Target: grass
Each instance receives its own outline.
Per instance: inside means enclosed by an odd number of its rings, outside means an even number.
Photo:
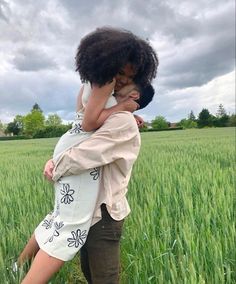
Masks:
[[[233,208],[235,183],[234,175],[235,165],[235,128],[217,128],[210,129],[147,133],[142,133],[142,146],[139,157],[134,167],[132,178],[129,185],[128,197],[132,212],[126,221],[122,241],[122,284],[167,283],[203,283],[207,284],[220,283],[236,283],[234,270],[235,260],[235,216]],[[1,283],[19,283],[24,271],[14,276],[9,268],[36,226],[53,205],[53,193],[52,186],[43,179],[42,170],[47,159],[51,157],[53,149],[57,139],[40,139],[36,140],[12,141],[0,141],[0,173],[1,189],[0,200],[1,208],[0,221],[1,235],[0,254],[0,267]],[[78,263],[78,257],[64,266],[50,283],[85,283],[81,274]]]

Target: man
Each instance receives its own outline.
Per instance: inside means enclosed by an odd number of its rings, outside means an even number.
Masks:
[[[62,176],[77,175],[87,170],[94,168],[96,173],[97,167],[102,167],[98,200],[91,227],[85,244],[80,251],[81,261],[81,267],[88,283],[99,284],[115,284],[119,283],[119,278],[120,240],[124,218],[130,213],[130,209],[126,197],[128,183],[131,175],[132,167],[138,155],[140,147],[140,134],[134,116],[129,112],[118,112],[111,115],[99,129],[89,138],[77,146],[69,150],[65,153],[54,167],[50,162],[46,164],[45,171],[45,176],[50,179],[53,171],[53,180],[56,181]],[[140,91],[141,97],[137,102],[142,109],[153,99],[154,91],[150,85]],[[96,223],[99,218],[101,220]]]

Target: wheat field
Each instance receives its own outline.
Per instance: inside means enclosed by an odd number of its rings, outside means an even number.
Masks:
[[[142,133],[142,145],[139,157],[134,167],[132,178],[129,185],[128,199],[132,210],[130,215],[125,222],[121,245],[122,284],[170,283],[191,284],[199,283],[203,284],[236,283],[234,270],[235,262],[235,215],[234,211],[235,185],[235,128],[214,128],[177,131]],[[38,223],[53,206],[53,186],[43,179],[42,172],[45,162],[51,157],[57,138],[16,141],[0,141],[0,183],[1,187],[0,200],[0,272],[2,284],[13,283],[19,283],[27,268],[20,269],[17,274],[12,272],[11,265]],[[52,279],[50,283],[62,284],[67,283],[85,283],[79,268],[79,258],[77,257],[72,261],[67,263],[59,273]]]

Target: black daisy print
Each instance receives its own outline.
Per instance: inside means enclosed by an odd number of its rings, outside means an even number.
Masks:
[[[55,222],[54,225],[55,229],[52,236],[47,240],[50,242],[52,242],[54,238],[54,237],[58,237],[60,235],[59,231],[64,225],[65,224],[61,221],[62,222],[57,223],[59,222]]]
[[[61,221],[62,222],[57,223],[59,222],[55,222],[54,225],[56,229],[56,230],[60,230],[64,225],[65,224]]]
[[[42,224],[42,227],[43,225],[46,229],[50,229],[51,228],[53,223],[53,219],[48,220],[46,219],[45,219]]]
[[[100,170],[99,168],[94,168],[90,173],[90,174],[93,178],[93,180],[97,180],[99,178]]]
[[[83,132],[83,131],[81,123],[76,123],[72,126],[74,127],[68,132],[71,134]]]
[[[75,230],[77,231],[72,231],[71,234],[72,234],[72,238],[69,238],[67,239],[68,243],[68,247],[73,247],[74,245],[77,249],[78,248],[80,244],[82,246],[85,242],[87,236],[86,232],[87,232],[86,230],[82,231],[79,229]]]
[[[60,192],[63,196],[61,199],[61,203],[68,204],[69,204],[74,201],[74,199],[72,195],[73,195],[75,191],[72,189],[71,189],[69,184],[62,184],[62,188]]]

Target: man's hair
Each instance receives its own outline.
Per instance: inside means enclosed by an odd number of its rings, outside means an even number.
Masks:
[[[151,84],[149,84],[145,86],[139,86],[140,98],[138,100],[134,100],[139,104],[140,108],[138,109],[142,109],[146,107],[152,100],[155,93],[155,91]]]
[[[128,63],[132,64],[134,66],[136,73],[133,81],[144,86],[151,83],[152,79],[156,76],[158,64],[158,59],[155,52],[148,42],[136,36],[132,33],[130,31],[108,27],[101,27],[83,37],[77,50],[75,59],[76,61],[76,71],[79,72],[82,82],[86,82],[95,83],[101,86],[112,80],[124,66]]]

